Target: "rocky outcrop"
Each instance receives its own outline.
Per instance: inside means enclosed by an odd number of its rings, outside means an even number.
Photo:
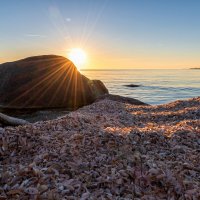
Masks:
[[[120,96],[121,95],[108,94],[104,94],[106,95],[102,95],[98,98],[97,98],[96,102],[97,102],[104,99],[115,101],[123,103],[127,103],[133,105],[149,105],[145,103],[136,99],[128,97]]]
[[[88,79],[79,72],[71,61],[62,56],[50,55],[45,55],[43,56],[39,56],[31,57],[13,62],[5,63],[0,65],[0,78],[1,82],[0,87],[0,105],[1,109],[38,109],[36,110],[54,108],[66,108],[70,110],[73,110],[79,107],[92,103],[100,96],[109,92],[101,81],[93,81]]]

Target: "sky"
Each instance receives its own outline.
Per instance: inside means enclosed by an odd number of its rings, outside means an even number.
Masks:
[[[33,0],[8,0],[4,1],[0,1],[0,63],[19,59],[30,56],[52,54],[67,56],[71,48],[80,48],[84,50],[87,56],[87,61],[83,67],[86,69],[126,69],[177,68],[200,67],[200,1],[196,0]]]

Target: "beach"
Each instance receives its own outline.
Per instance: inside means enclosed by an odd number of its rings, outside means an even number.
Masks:
[[[0,200],[200,200],[200,45],[200,21],[200,1],[195,0],[185,1],[166,1],[132,0],[122,1],[110,0],[40,1],[8,1],[1,1],[0,12],[1,23],[0,52],[0,194]]]
[[[42,121],[22,126],[0,128],[0,177],[0,199],[108,199],[136,199],[200,199],[200,193],[200,97],[190,99],[172,102],[167,104],[153,106],[145,105],[141,106],[104,99],[69,113],[57,119],[46,121]]]

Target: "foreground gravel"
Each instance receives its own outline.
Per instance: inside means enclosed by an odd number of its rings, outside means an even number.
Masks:
[[[107,200],[117,199],[122,200],[129,199],[142,200],[167,199],[173,200],[180,199],[196,200],[200,199],[200,97],[182,101],[177,101],[169,104],[156,106],[136,106],[109,100],[103,100],[70,113],[63,117],[55,120],[40,122],[25,126],[0,128],[0,199],[79,199],[83,200],[90,199],[98,199]]]

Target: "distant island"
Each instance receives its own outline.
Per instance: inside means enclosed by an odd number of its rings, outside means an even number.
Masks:
[[[200,70],[200,67],[195,67],[197,68],[191,68],[189,69],[196,70]]]

